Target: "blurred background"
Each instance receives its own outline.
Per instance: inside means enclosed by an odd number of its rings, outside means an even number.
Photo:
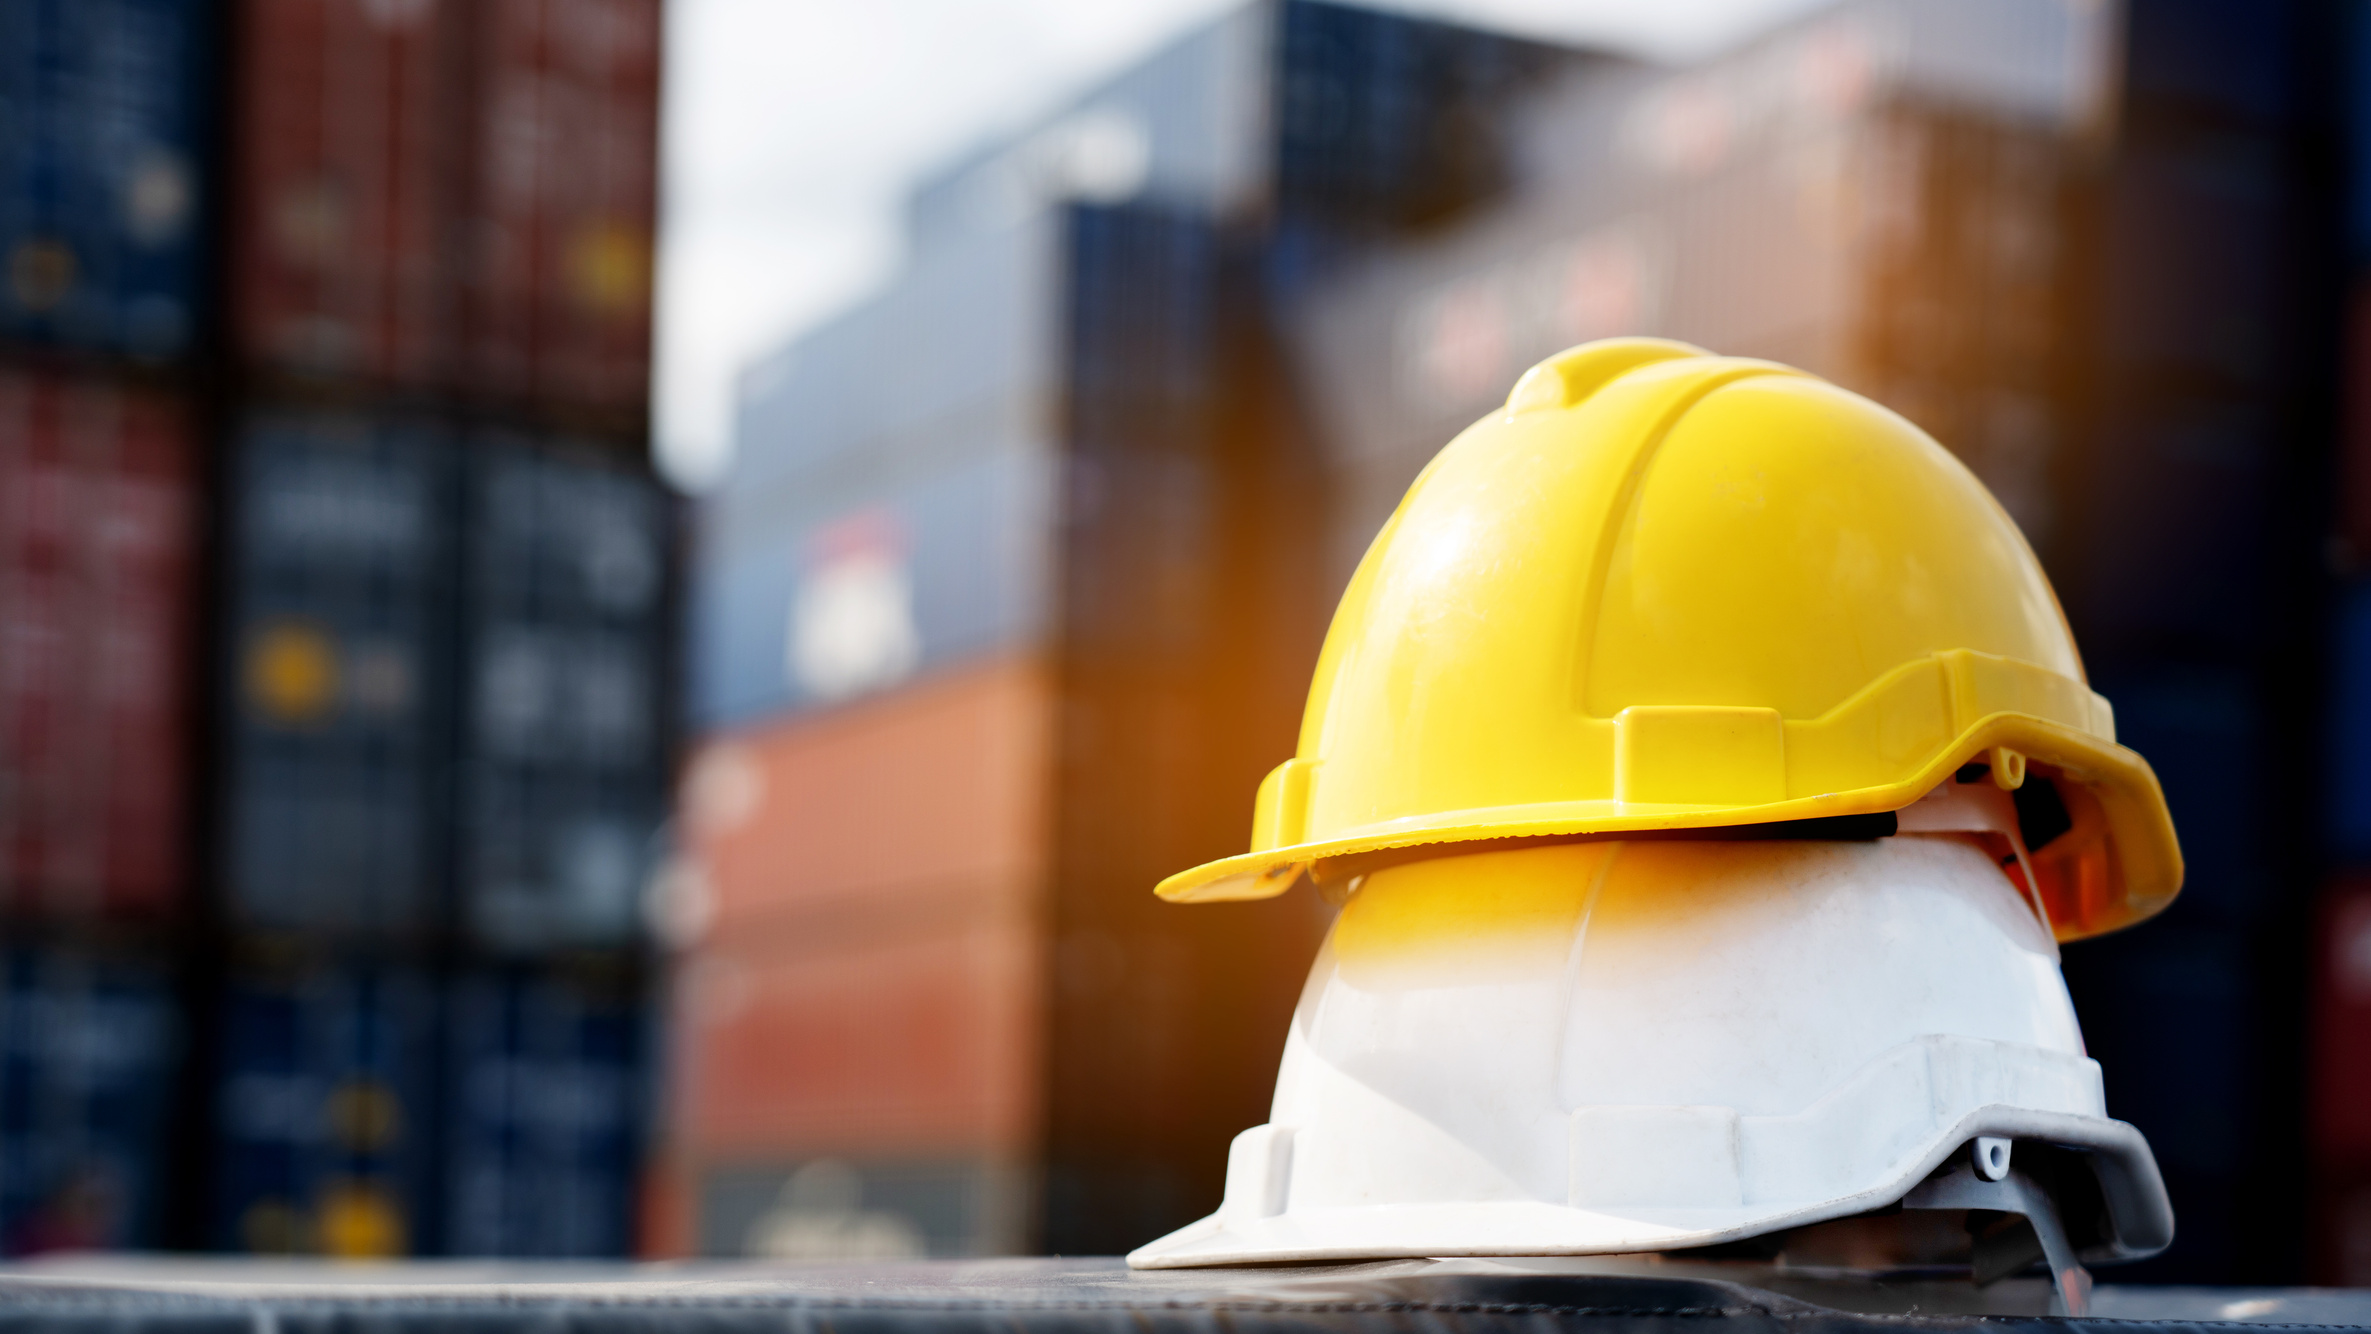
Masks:
[[[2071,947],[2064,964],[2114,1111],[2149,1135],[2180,1213],[2180,1240],[2121,1280],[2371,1284],[2371,447],[2371,16],[2360,0],[1610,0],[1362,6],[1325,0],[903,0],[864,7],[681,0],[0,0],[0,1253],[142,1247],[354,1256],[943,1256],[1124,1251],[1215,1206],[1229,1137],[1263,1118],[1288,1016],[1330,911],[1313,896],[1178,909],[1150,897],[1161,875],[1242,849],[1257,779],[1291,751],[1316,646],[1350,567],[1424,461],[1543,355],[1591,337],[1647,332],[1802,365],[1903,411],[1983,477],[2038,547],[2120,730],[2163,777],[2191,864],[2184,897],[2144,930]]]

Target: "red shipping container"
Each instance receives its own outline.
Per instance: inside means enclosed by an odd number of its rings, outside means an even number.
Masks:
[[[2351,876],[2338,879],[2326,890],[2316,915],[2311,1073],[2310,1078],[2314,1224],[2311,1262],[2313,1282],[2343,1286],[2371,1285],[2371,877]]]
[[[469,8],[472,75],[469,190],[465,206],[468,373],[480,390],[508,398],[637,410],[648,394],[652,244],[655,219],[660,0],[481,0]]]
[[[2344,367],[2344,401],[2337,470],[2339,490],[2336,521],[2344,559],[2357,574],[2371,566],[2371,279],[2357,279],[2348,298],[2341,354]]]
[[[234,311],[241,350],[255,364],[298,373],[346,377],[414,387],[433,384],[446,374],[454,326],[454,124],[464,70],[459,43],[469,7],[454,0],[247,0],[240,6],[241,70],[236,138]]]
[[[2317,915],[2312,1075],[2312,1130],[2316,1158],[2326,1166],[2352,1168],[2371,1179],[2371,879],[2349,877],[2335,882],[2325,895]]]
[[[2318,1286],[2371,1288],[2371,1170],[2323,1167],[2314,1176],[2309,1281]]]
[[[182,889],[191,592],[195,476],[188,426],[177,402],[102,380],[0,372],[0,815],[0,906],[14,912],[74,915],[157,910],[171,905]]]

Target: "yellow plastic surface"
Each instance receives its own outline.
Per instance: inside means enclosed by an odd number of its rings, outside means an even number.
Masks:
[[[2161,910],[2181,885],[2181,856],[2157,782],[2141,756],[2115,743],[2111,707],[2087,687],[2074,643],[2043,572],[2014,524],[1967,468],[1912,424],[1871,401],[1789,368],[1646,338],[1575,347],[1526,373],[1502,409],[1462,433],[1430,463],[1367,552],[1340,605],[1315,674],[1297,753],[1260,786],[1250,852],[1172,876],[1157,891],[1173,901],[1264,897],[1290,887],[1313,862],[1428,844],[1710,827],[1891,811],[1910,804],[1965,763],[2032,764],[2057,781],[2076,826],[2035,857],[2061,939],[2110,931]]]

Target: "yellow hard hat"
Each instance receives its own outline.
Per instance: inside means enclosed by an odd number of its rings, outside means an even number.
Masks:
[[[1499,410],[1459,435],[1428,465],[1365,555],[1341,602],[1316,669],[1297,753],[1259,786],[1250,851],[1164,880],[1159,895],[1183,901],[1269,897],[1313,872],[1321,881],[1436,845],[1773,824],[1772,836],[1866,835],[1970,764],[1986,764],[1999,786],[2019,788],[2050,831],[2026,830],[2036,882],[2061,940],[2112,931],[2160,911],[2179,890],[2183,862],[2161,791],[2146,761],[2115,741],[2110,704],[2088,688],[2074,642],[2043,571],[2014,523],[1968,470],[1914,425],[1871,401],[1789,367],[1633,337],[1581,345],[1533,367]],[[1858,816],[1827,827],[1784,823]]]

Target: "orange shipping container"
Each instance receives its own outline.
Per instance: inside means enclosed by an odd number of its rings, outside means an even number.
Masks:
[[[677,940],[694,946],[677,978],[667,1173],[656,1192],[676,1200],[654,1250],[800,1255],[803,1243],[844,1248],[869,1225],[872,1251],[990,1252],[1014,1246],[1026,1217],[1026,1192],[1010,1186],[1042,1136],[1047,784],[1053,698],[1040,666],[1014,658],[973,666],[888,697],[708,743],[686,772],[684,859],[670,882]],[[857,1195],[891,1193],[899,1210],[866,1212],[864,1198],[812,1206],[817,1170],[861,1182]]]
[[[688,864],[695,869],[694,907],[701,938],[740,944],[751,934],[801,929],[818,913],[876,917],[944,911],[939,900],[991,899],[1011,905],[1034,901],[1043,880],[1053,696],[1040,666],[1014,657],[966,667],[889,696],[709,742],[692,759],[683,792]]]
[[[1011,1154],[1023,1150],[1034,1138],[1041,950],[1026,920],[973,913],[895,933],[851,940],[827,935],[800,948],[717,948],[705,954],[683,979],[677,1012],[687,1038],[678,1072],[682,1109],[674,1124],[705,1160],[758,1161],[819,1155]]]

